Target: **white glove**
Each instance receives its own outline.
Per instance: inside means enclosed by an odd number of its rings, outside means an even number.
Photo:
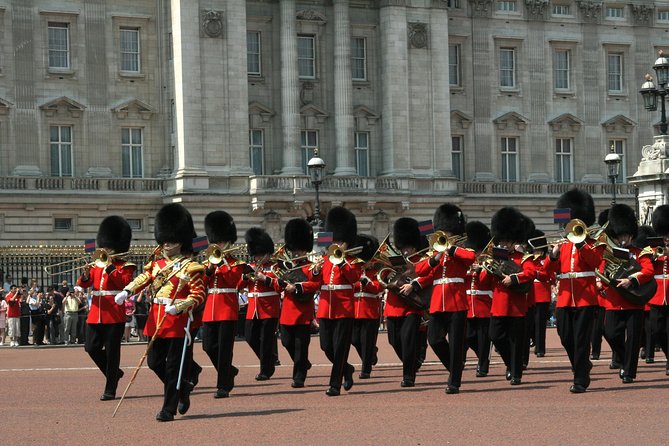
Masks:
[[[172,315],[176,315],[177,313],[177,309],[175,305],[166,305],[165,310],[166,313]]]
[[[116,295],[114,299],[116,304],[120,305],[124,305],[124,303],[128,296],[128,293],[125,289],[117,294]]]

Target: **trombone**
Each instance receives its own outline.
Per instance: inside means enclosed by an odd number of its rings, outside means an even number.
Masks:
[[[226,263],[225,256],[229,253],[242,250],[244,247],[244,245],[222,248],[219,245],[212,243],[207,248],[204,253],[204,257],[213,265],[217,265],[221,263]]]
[[[424,253],[428,255],[432,255],[432,253],[447,251],[451,246],[462,246],[462,244],[466,242],[467,238],[466,234],[447,236],[445,232],[440,230],[431,234],[428,238],[428,247],[416,252],[414,255]],[[408,262],[415,265],[422,260],[422,259],[417,262],[413,262],[407,259]]]
[[[64,274],[80,270],[89,267],[96,266],[103,269],[108,266],[112,259],[130,254],[129,252],[119,253],[110,253],[106,250],[102,248],[97,248],[91,256],[88,255],[73,259],[68,260],[54,264],[45,266],[44,271],[48,276],[52,276]],[[84,262],[85,263],[69,267],[62,270],[53,271],[53,269],[61,266]],[[90,261],[85,261],[90,258]]]
[[[336,265],[346,262],[346,255],[354,255],[358,254],[362,251],[363,247],[359,246],[348,249],[346,249],[341,245],[333,243],[328,247],[327,251],[323,257],[316,262],[313,263],[310,267],[310,269],[315,269],[320,268],[323,264],[326,258],[333,264]]]
[[[577,244],[584,242],[589,237],[598,239],[606,228],[606,225],[602,226],[596,225],[589,227],[580,219],[573,219],[568,222],[563,231],[556,232],[547,235],[528,239],[528,243],[534,250],[547,248],[552,245],[556,245],[564,243],[568,241],[572,243]],[[540,242],[545,241],[545,242],[536,246],[534,242]],[[548,237],[554,238],[548,242]]]

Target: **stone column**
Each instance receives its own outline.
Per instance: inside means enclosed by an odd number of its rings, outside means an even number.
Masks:
[[[432,62],[431,71],[432,84],[430,93],[432,97],[433,161],[435,176],[453,176],[452,157],[450,109],[449,70],[449,49],[448,42],[443,42],[444,36],[448,36],[448,15],[447,10],[433,7],[430,13],[430,24],[429,29],[430,33],[429,46]]]
[[[175,160],[176,193],[181,193],[188,190],[208,189],[209,185],[208,177],[204,167],[204,155],[202,135],[202,97],[199,25],[199,11],[190,0],[171,0],[171,17],[173,40],[173,55],[176,127],[177,138]]]
[[[334,175],[356,175],[356,170],[354,161],[353,136],[352,91],[351,57],[350,50],[351,42],[349,12],[349,0],[334,0],[334,78],[336,149],[336,167],[334,171]]]
[[[283,166],[280,174],[287,175],[300,175],[304,173],[301,168],[300,147],[299,74],[298,76],[297,47],[296,14],[295,0],[280,0],[281,54],[281,105],[283,136]]]
[[[407,27],[406,6],[395,6],[393,1],[385,0],[380,3],[380,22],[381,60],[384,67],[381,75],[382,81],[382,95],[383,167],[380,175],[409,175],[409,133],[408,108],[409,104]]]

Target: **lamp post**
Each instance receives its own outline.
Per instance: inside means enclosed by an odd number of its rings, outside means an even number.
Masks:
[[[316,194],[315,203],[314,218],[312,224],[314,226],[315,232],[319,232],[322,228],[322,222],[320,214],[320,206],[319,187],[323,180],[324,172],[326,165],[323,159],[319,157],[318,148],[314,148],[314,156],[309,160],[307,165],[310,176],[310,180],[315,189]]]
[[[615,152],[614,146],[612,145],[609,152],[606,156],[604,161],[607,166],[608,170],[608,176],[611,182],[612,186],[612,200],[611,204],[612,206],[616,204],[616,181],[619,174],[620,169],[620,165],[622,160],[619,154]]]
[[[661,49],[658,58],[653,66],[657,76],[657,81],[659,88],[656,87],[650,74],[646,74],[645,78],[646,80],[642,85],[640,92],[643,98],[645,109],[649,111],[657,111],[658,97],[660,98],[661,108],[660,135],[667,135],[667,125],[665,103],[665,98],[667,94],[666,86],[669,81],[669,59],[665,57]]]

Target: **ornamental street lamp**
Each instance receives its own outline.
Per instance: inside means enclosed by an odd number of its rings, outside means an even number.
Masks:
[[[322,228],[323,223],[320,214],[320,206],[319,187],[323,180],[324,172],[326,165],[323,159],[319,157],[318,148],[314,148],[314,156],[309,160],[307,165],[310,176],[310,180],[315,189],[316,194],[315,201],[315,205],[314,218],[312,224],[314,228],[314,232],[319,232]]]
[[[660,135],[667,135],[667,125],[665,103],[665,98],[667,95],[667,84],[669,81],[669,59],[664,56],[663,51],[660,50],[658,58],[653,67],[656,73],[659,88],[656,87],[650,74],[646,74],[645,78],[646,80],[642,85],[640,92],[643,98],[645,109],[649,111],[657,111],[658,97],[660,98],[661,108]]]
[[[607,166],[608,170],[608,176],[611,182],[612,186],[612,200],[611,204],[612,206],[616,204],[616,181],[619,174],[620,169],[620,165],[622,160],[619,154],[615,152],[613,144],[610,149],[610,153],[606,155],[604,162]]]

